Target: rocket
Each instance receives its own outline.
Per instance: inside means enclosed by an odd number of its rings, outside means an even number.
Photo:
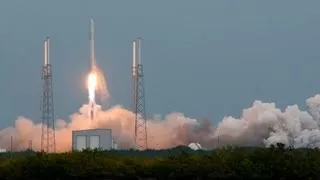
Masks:
[[[104,75],[100,68],[98,66],[96,62],[95,52],[94,47],[94,33],[95,35],[94,28],[94,22],[92,18],[90,18],[89,31],[89,49],[90,69],[90,74],[93,74],[95,79],[93,80],[94,82],[94,87],[89,88],[89,115],[90,119],[94,119],[95,117],[96,108],[96,104],[95,100],[97,94],[102,100],[110,96],[107,89],[106,82]]]

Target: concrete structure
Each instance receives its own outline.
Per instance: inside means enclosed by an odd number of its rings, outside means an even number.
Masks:
[[[114,148],[114,146],[112,138],[112,130],[110,129],[89,129],[85,130],[80,130],[72,131],[72,150],[75,150],[80,151],[84,149],[91,149],[100,148],[104,150],[110,150]]]

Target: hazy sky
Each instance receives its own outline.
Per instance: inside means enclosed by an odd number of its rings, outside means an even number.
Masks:
[[[253,101],[257,99],[276,103],[280,107],[296,103],[304,107],[305,99],[320,91],[320,1],[287,0],[283,1],[218,1],[208,0],[197,1],[191,0],[133,1],[81,0],[56,1],[50,0],[2,0],[0,4],[0,99],[1,115],[0,128],[13,124],[16,117],[21,115],[32,118],[36,122],[40,122],[40,97],[42,89],[41,70],[43,59],[43,41],[46,36],[51,36],[51,56],[54,78],[55,115],[60,118],[66,118],[83,104],[87,102],[87,94],[85,84],[85,77],[89,69],[89,45],[88,34],[89,16],[93,17],[96,23],[95,48],[98,63],[106,75],[111,95],[110,105],[120,104],[128,108],[131,104],[131,76],[132,40],[139,36],[143,38],[142,60],[144,64],[147,113],[149,117],[157,113],[164,115],[173,111],[183,112],[188,116],[200,118],[208,118],[214,122],[219,122],[224,115],[238,116],[244,108],[250,107]]]

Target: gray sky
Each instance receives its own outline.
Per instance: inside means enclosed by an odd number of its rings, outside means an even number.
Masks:
[[[1,84],[0,93],[1,120],[0,127],[5,127],[13,124],[16,117],[21,115],[32,118],[34,122],[40,122],[41,68],[43,60],[43,41],[46,36],[51,36],[51,55],[54,77],[55,112],[57,117],[66,118],[83,104],[87,102],[87,95],[85,85],[85,76],[89,69],[89,44],[88,35],[89,15],[94,18],[96,25],[95,44],[97,60],[107,78],[111,95],[110,105],[121,104],[128,108],[131,103],[131,72],[132,40],[139,36],[143,38],[142,60],[145,68],[146,103],[148,116],[158,113],[164,115],[173,111],[183,112],[188,116],[200,118],[208,118],[214,122],[219,122],[224,115],[239,116],[243,108],[250,107],[253,101],[257,99],[276,103],[280,108],[296,103],[304,107],[305,99],[320,91],[320,34],[320,1],[303,1],[297,0],[275,1],[199,1],[189,0],[171,1],[167,0],[159,1],[90,1],[70,0],[66,1],[38,0],[8,0],[0,2],[0,80]]]

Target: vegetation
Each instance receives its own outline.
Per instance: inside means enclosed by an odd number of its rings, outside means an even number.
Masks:
[[[277,147],[265,148],[231,148],[231,147],[209,151],[193,151],[185,147],[178,147],[170,150],[162,151],[153,151],[149,150],[142,152],[132,150],[124,151],[112,151],[86,150],[83,152],[73,152],[57,154],[50,154],[31,152],[8,154],[4,154],[0,156],[0,179],[109,179],[129,178],[132,179],[145,179],[149,178],[156,179],[320,179],[320,154],[318,149],[299,149],[285,148],[282,144],[278,144]]]

